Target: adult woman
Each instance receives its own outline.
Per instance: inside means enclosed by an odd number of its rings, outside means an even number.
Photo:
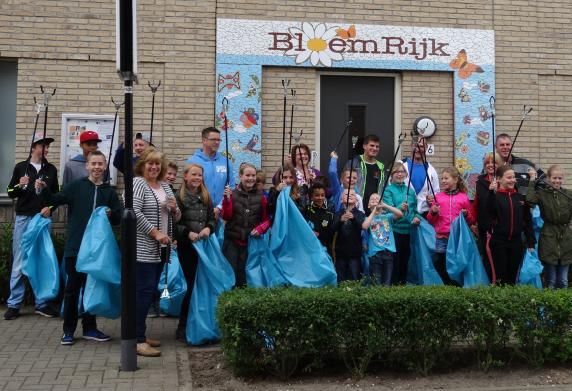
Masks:
[[[160,346],[159,341],[146,338],[146,318],[152,299],[153,294],[157,288],[158,282],[164,261],[168,259],[173,231],[173,220],[178,222],[181,213],[178,207],[173,193],[168,184],[163,181],[167,168],[167,161],[164,154],[152,147],[148,147],[142,154],[135,165],[135,177],[133,183],[133,205],[137,220],[137,243],[136,288],[137,295],[136,310],[136,325],[137,353],[142,356],[155,357],[160,356],[160,351],[154,348]]]
[[[314,178],[321,175],[320,171],[314,168],[310,167],[310,161],[311,151],[307,144],[299,144],[292,147],[290,155],[290,164],[293,165],[296,170],[296,174],[297,182],[300,187],[304,185],[310,186]],[[276,187],[281,182],[280,171],[279,169],[273,177],[273,183]]]
[[[198,263],[198,255],[192,243],[204,238],[215,232],[216,226],[216,220],[210,196],[203,180],[203,167],[197,164],[189,164],[184,171],[184,183],[176,197],[178,205],[181,211],[181,217],[176,226],[178,246],[177,250],[182,268],[187,284],[187,291],[183,300],[176,335],[176,339],[186,343],[186,327],[190,300],[193,289]]]

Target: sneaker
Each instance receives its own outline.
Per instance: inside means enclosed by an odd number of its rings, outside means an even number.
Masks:
[[[76,342],[75,341],[73,334],[64,333],[64,334],[61,339],[61,345],[72,345]]]
[[[96,329],[92,330],[84,331],[82,337],[83,339],[92,340],[100,342],[110,341],[111,337],[107,335]]]
[[[137,343],[137,354],[141,356],[148,357],[158,357],[162,354],[161,353],[160,351],[152,347],[147,343]]]
[[[4,314],[4,319],[7,320],[13,320],[17,318],[20,314],[20,312],[18,308],[8,307],[7,311]]]
[[[35,311],[35,313],[41,315],[45,317],[50,318],[58,317],[59,315],[59,313],[55,311],[55,310],[48,306],[45,306],[45,307],[38,309],[38,307]]]
[[[152,302],[147,315],[147,318],[156,318],[160,315],[160,311],[159,307],[158,302]]]

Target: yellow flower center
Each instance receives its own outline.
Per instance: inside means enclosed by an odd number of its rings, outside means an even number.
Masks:
[[[320,38],[313,38],[308,41],[307,44],[308,49],[312,51],[319,52],[325,50],[327,47],[327,43],[324,39]]]

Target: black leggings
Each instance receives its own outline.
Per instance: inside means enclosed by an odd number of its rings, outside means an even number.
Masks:
[[[402,285],[406,284],[409,256],[410,258],[410,234],[402,234],[394,232],[394,236],[396,248],[396,253],[394,253],[394,260],[392,278],[392,283]]]
[[[493,260],[494,269],[497,284],[515,284],[524,253],[523,245],[520,239],[509,241],[501,241],[491,238],[489,245]]]
[[[186,328],[189,309],[190,301],[194,285],[198,263],[198,255],[194,247],[190,244],[186,244],[179,245],[178,252],[180,264],[187,284],[187,290],[182,302],[178,326],[179,329],[184,329]]]

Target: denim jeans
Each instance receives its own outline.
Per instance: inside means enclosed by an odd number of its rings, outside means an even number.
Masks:
[[[10,296],[7,302],[8,307],[19,309],[24,298],[25,288],[22,271],[22,256],[21,247],[22,237],[27,228],[30,221],[32,220],[33,216],[16,215],[13,234],[13,261],[10,282]],[[38,309],[44,308],[47,304],[47,303],[36,298],[35,301],[35,307]]]
[[[163,262],[154,263],[136,262],[136,333],[137,343],[142,343],[146,341],[146,319],[151,303],[154,291],[158,290],[158,284],[163,265]]]
[[[394,255],[390,251],[385,250],[379,251],[374,255],[369,258],[370,275],[372,280],[376,285],[382,285],[389,286],[391,285],[394,257]]]
[[[559,265],[545,264],[544,266],[546,282],[548,288],[568,288],[568,281],[569,265]]]
[[[340,257],[338,256],[336,260],[335,266],[338,278],[338,282],[349,280],[355,281],[360,279],[361,267],[361,262],[360,258],[352,258]]]

